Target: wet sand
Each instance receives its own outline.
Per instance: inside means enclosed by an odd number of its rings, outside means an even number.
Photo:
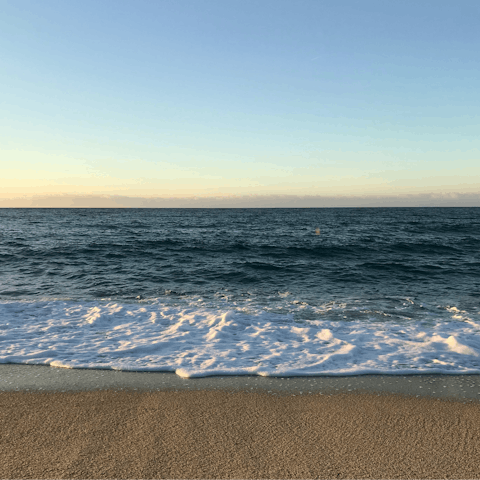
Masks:
[[[181,379],[173,374],[149,374],[85,370],[79,371],[20,365],[0,365],[0,478],[7,478],[290,478],[447,478],[470,479],[480,477],[480,375],[467,375],[326,377],[282,379],[251,377],[213,377],[202,379]]]

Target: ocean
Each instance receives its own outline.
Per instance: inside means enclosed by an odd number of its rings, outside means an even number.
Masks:
[[[480,208],[313,208],[309,209],[0,209],[0,363],[44,364],[53,367],[175,372],[184,378],[214,375],[247,375],[278,376],[443,373],[480,373]]]

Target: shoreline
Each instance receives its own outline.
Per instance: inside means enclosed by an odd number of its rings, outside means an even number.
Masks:
[[[76,369],[58,368],[44,365],[0,364],[0,392],[22,391],[35,392],[57,392],[111,390],[154,391],[223,390],[252,390],[258,392],[292,394],[322,393],[327,394],[364,392],[368,393],[393,394],[417,397],[426,397],[464,401],[480,401],[480,375],[472,374],[457,375],[439,374],[379,375],[371,374],[351,376],[321,376],[267,377],[247,375],[243,376],[216,376],[189,378],[181,378],[173,372],[140,372],[88,369]]]

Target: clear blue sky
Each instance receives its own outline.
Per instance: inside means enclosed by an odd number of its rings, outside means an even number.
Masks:
[[[480,193],[480,1],[469,1],[229,0],[119,1],[36,1],[13,0],[0,3],[0,198],[47,194],[100,194],[137,196],[300,195],[375,195]]]

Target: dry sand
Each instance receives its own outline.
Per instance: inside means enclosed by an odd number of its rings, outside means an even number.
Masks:
[[[309,478],[366,478],[387,479],[480,478],[480,402],[438,398],[352,392],[329,394],[314,393],[301,395],[280,391],[275,394],[261,391],[199,389],[171,391],[117,391],[113,390],[50,392],[0,391],[0,478],[233,478],[252,479]]]

